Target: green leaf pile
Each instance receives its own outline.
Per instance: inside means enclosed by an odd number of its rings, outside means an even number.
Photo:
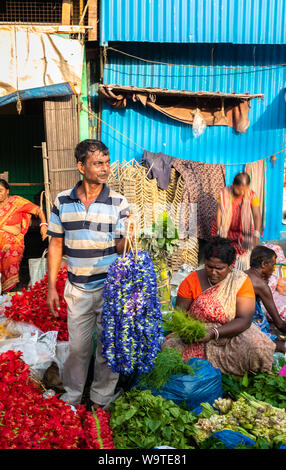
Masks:
[[[171,348],[166,348],[158,353],[155,360],[154,367],[150,372],[146,374],[142,374],[139,379],[139,385],[143,387],[149,387],[155,389],[159,389],[166,384],[169,379],[172,375],[181,374],[186,374],[195,375],[192,367],[183,361],[181,354],[178,350]]]
[[[175,307],[172,313],[165,316],[163,322],[163,327],[165,331],[172,332],[181,338],[185,343],[189,344],[196,343],[200,339],[204,337],[206,333],[206,328],[204,323],[191,317],[188,313],[181,309],[177,307]]]
[[[177,406],[173,401],[164,399],[160,396],[153,396],[150,390],[138,391],[135,387],[132,390],[120,396],[115,402],[110,404],[111,415],[110,424],[112,428],[115,447],[117,449],[149,449],[161,446],[169,446],[178,449],[193,449],[191,438],[193,431],[192,425],[196,419],[193,415]]]
[[[232,398],[235,399],[240,395],[240,393],[245,391],[254,397],[258,400],[264,401],[278,408],[286,408],[286,377],[271,375],[266,373],[252,374],[245,373],[244,377],[238,377],[225,374],[222,374],[222,383],[224,391]]]

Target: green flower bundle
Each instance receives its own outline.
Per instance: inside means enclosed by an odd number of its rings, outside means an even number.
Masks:
[[[181,374],[186,374],[195,375],[192,367],[184,362],[180,353],[178,350],[171,348],[166,348],[158,353],[155,361],[154,368],[148,373],[141,375],[139,379],[139,386],[148,388],[159,389],[167,383],[169,379],[172,375]]]
[[[185,343],[190,344],[195,343],[206,335],[206,328],[204,323],[191,317],[188,313],[181,309],[176,307],[171,314],[165,316],[163,326],[164,330],[170,332],[174,333],[182,339]]]

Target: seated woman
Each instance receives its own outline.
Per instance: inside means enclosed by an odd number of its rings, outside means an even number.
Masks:
[[[275,342],[276,347],[276,351],[284,353],[286,352],[286,345],[284,340],[277,335],[272,333],[266,315],[262,309],[262,303],[276,328],[286,334],[286,322],[281,318],[274,302],[272,292],[267,282],[273,273],[276,260],[276,255],[275,251],[265,246],[261,245],[254,248],[251,254],[250,261],[250,269],[246,271],[252,282],[256,297],[256,310],[253,318],[253,322],[260,327],[261,331],[268,336],[271,340]]]
[[[184,360],[188,360],[192,357],[199,357],[207,360],[216,368],[220,369],[224,373],[242,376],[246,371],[259,372],[270,372],[272,368],[273,356],[275,345],[266,335],[261,332],[258,326],[252,323],[252,318],[255,311],[255,294],[250,278],[243,272],[232,268],[235,262],[236,252],[230,240],[217,237],[206,245],[205,252],[205,266],[187,276],[179,287],[175,305],[188,312],[193,317],[204,322],[207,327],[207,335],[196,344],[186,344],[173,333],[166,337],[162,347],[174,347],[180,351]]]
[[[47,227],[46,218],[40,207],[25,199],[16,195],[10,196],[10,186],[4,179],[0,179],[0,270],[1,276],[2,292],[7,292],[14,288],[19,282],[19,270],[24,251],[24,236],[28,230],[32,214],[40,218],[40,228],[42,240],[45,240],[47,236]]]

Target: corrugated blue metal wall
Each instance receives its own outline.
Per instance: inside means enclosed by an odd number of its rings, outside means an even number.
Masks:
[[[110,149],[112,160],[129,160],[133,158],[140,159],[144,149],[154,152],[161,152],[180,158],[211,163],[222,163],[226,165],[227,184],[231,182],[234,175],[244,167],[244,163],[259,160],[281,150],[285,144],[286,110],[285,96],[286,70],[284,66],[276,66],[285,62],[286,46],[259,46],[211,44],[194,45],[124,44],[120,43],[112,46],[136,56],[155,61],[165,62],[172,65],[153,64],[128,57],[109,50],[105,67],[103,83],[199,91],[205,91],[264,93],[264,100],[252,100],[249,114],[250,126],[245,134],[238,134],[231,128],[220,126],[208,127],[200,137],[195,138],[192,133],[192,127],[173,120],[151,109],[145,109],[142,105],[129,101],[126,109],[117,110],[103,101],[102,124],[102,139]],[[284,158],[284,151],[277,158],[274,169],[268,158],[267,181],[267,221],[264,239],[278,239],[283,228],[282,221],[282,205]],[[197,67],[189,67],[190,63]],[[213,66],[218,68],[207,68]]]
[[[111,41],[122,41],[174,43],[223,43],[246,44],[286,44],[286,0],[101,0],[101,44],[103,45]]]

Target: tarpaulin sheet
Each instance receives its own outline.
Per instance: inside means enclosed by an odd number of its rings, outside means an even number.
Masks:
[[[254,96],[241,95],[244,97],[236,96],[224,96],[220,94],[199,93],[182,96],[178,95],[176,97],[172,91],[165,91],[164,95],[156,92],[146,91],[142,90],[142,92],[125,90],[121,86],[117,91],[116,86],[113,88],[104,85],[100,87],[100,91],[106,101],[116,108],[123,108],[127,106],[127,98],[131,98],[135,102],[140,102],[144,107],[148,106],[164,114],[170,118],[188,124],[193,124],[196,111],[199,107],[200,114],[208,126],[221,125],[232,127],[238,132],[245,133],[249,126],[249,119],[248,114],[250,107],[250,100]],[[200,97],[200,102],[197,101]]]
[[[56,96],[60,94],[80,94],[84,51],[84,47],[78,39],[71,39],[43,32],[32,32],[19,26],[0,29],[0,51],[1,61],[0,84],[0,106],[16,100],[47,96]]]

